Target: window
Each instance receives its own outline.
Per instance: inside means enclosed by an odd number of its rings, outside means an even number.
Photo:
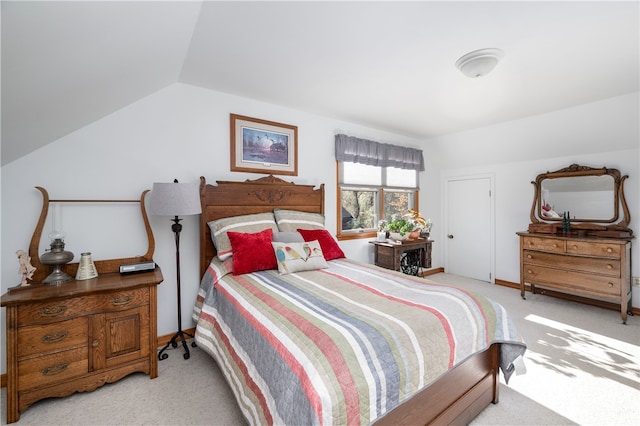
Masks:
[[[342,239],[372,237],[376,234],[378,221],[382,219],[390,220],[393,214],[404,214],[410,209],[418,209],[418,183],[419,171],[425,170],[423,152],[418,149],[382,143],[337,133],[335,137],[335,152],[338,168],[338,180],[337,197],[339,214],[338,238]]]
[[[338,239],[373,237],[377,231],[378,221],[384,218],[389,221],[394,214],[399,215],[404,214],[410,209],[417,209],[418,199],[418,171],[401,169],[392,167],[381,167],[348,162],[338,161],[338,196],[341,218],[338,231]]]

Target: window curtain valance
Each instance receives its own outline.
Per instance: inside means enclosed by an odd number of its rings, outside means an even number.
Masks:
[[[349,136],[342,134],[335,135],[335,155],[337,161],[350,162],[376,166],[381,167],[391,167],[421,171],[425,171],[423,154],[422,150],[394,145],[381,143],[369,140]]]

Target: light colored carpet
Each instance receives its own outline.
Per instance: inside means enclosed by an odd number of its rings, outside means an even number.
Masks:
[[[483,293],[504,305],[515,321],[528,346],[525,362],[528,372],[524,375],[511,377],[509,385],[501,385],[499,404],[489,406],[473,421],[473,425],[637,425],[640,421],[640,317],[630,317],[626,325],[621,325],[618,312],[539,295],[528,295],[527,300],[522,300],[516,290],[446,274],[437,274],[428,278],[436,282],[455,285]],[[91,393],[78,393],[66,398],[42,400],[23,412],[19,425],[242,425],[244,421],[232,395],[213,360],[199,348],[192,349],[192,358],[186,361],[182,357],[182,349],[169,350],[169,359],[159,362],[159,378],[152,380],[141,374],[134,374],[114,384],[107,385]],[[6,390],[2,389],[2,425],[6,424]]]

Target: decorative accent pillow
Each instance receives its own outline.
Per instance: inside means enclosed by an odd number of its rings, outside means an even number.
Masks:
[[[213,243],[216,248],[219,259],[224,260],[232,255],[232,248],[227,235],[228,231],[248,233],[255,233],[266,229],[270,229],[274,232],[279,231],[272,212],[266,213],[261,213],[224,218],[208,222],[211,233]]]
[[[329,267],[324,258],[320,245],[318,241],[312,241],[308,242],[301,242],[285,243],[273,242],[272,244],[277,262],[278,269],[281,274],[285,274],[327,268]]]
[[[321,214],[304,212],[302,211],[287,210],[281,209],[275,209],[274,212],[275,219],[278,226],[279,231],[284,232],[288,232],[295,231],[299,228],[306,229],[324,229],[325,217]]]
[[[271,245],[273,234],[272,229],[266,229],[257,233],[252,233],[228,232],[228,236],[233,252],[233,274],[238,275],[262,270],[275,269],[278,265]]]
[[[321,247],[325,260],[329,261],[338,258],[344,258],[346,257],[337,242],[327,230],[312,230],[298,229],[298,232],[301,234],[305,241],[312,241],[317,240]]]
[[[286,243],[299,242],[305,242],[302,236],[299,232],[275,232],[273,235],[273,242],[282,242]]]

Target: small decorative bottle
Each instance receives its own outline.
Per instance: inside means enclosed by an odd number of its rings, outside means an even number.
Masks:
[[[563,232],[570,232],[570,213],[568,212],[564,212],[563,215],[562,228]]]
[[[98,276],[98,274],[94,263],[91,257],[91,252],[85,252],[80,254],[81,255],[76,276],[76,280],[85,280],[94,278]]]

